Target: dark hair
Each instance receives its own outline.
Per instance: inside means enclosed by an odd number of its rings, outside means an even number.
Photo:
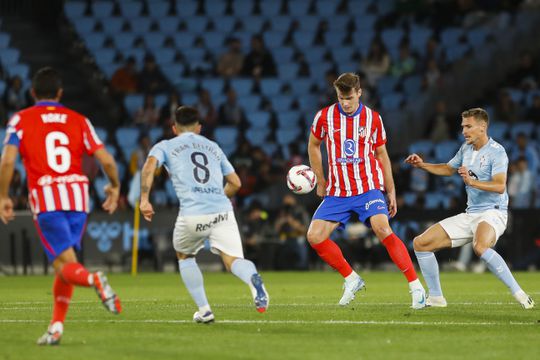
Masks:
[[[335,88],[336,88],[343,93],[348,93],[352,90],[360,90],[361,86],[360,85],[360,80],[359,76],[353,73],[343,73],[335,80],[333,84]]]
[[[463,117],[461,118],[473,117],[478,121],[483,121],[489,124],[489,117],[487,111],[481,108],[473,108],[463,111],[461,115]]]
[[[175,112],[175,121],[177,125],[183,126],[187,126],[196,124],[201,122],[198,110],[196,108],[188,106],[179,106]]]
[[[38,70],[35,74],[32,80],[32,88],[34,89],[35,95],[37,99],[53,99],[57,97],[58,92],[62,87],[62,81],[60,76],[58,72],[54,69],[50,67],[45,67]]]

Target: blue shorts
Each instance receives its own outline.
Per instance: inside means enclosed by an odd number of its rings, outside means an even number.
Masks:
[[[379,214],[383,214],[389,217],[387,205],[384,195],[380,190],[371,190],[367,192],[356,196],[346,197],[342,197],[326,196],[313,215],[313,220],[317,219],[321,220],[339,222],[340,224],[339,228],[343,229],[345,224],[350,218],[353,212],[357,214],[360,221],[370,227],[369,217]]]
[[[48,258],[50,262],[54,261],[62,252],[72,247],[79,251],[80,245],[85,228],[88,215],[84,212],[66,211],[55,211],[53,212],[45,212],[38,214],[35,224],[43,246]]]

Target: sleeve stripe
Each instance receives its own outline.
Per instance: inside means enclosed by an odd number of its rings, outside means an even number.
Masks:
[[[92,139],[96,144],[97,145],[102,145],[102,141],[99,138],[93,126],[87,117],[85,120],[89,128],[90,132],[91,135],[93,139]]]

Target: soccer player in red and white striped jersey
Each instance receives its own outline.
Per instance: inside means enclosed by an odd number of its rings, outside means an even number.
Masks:
[[[339,272],[345,279],[344,293],[338,304],[346,305],[353,300],[356,292],[365,287],[364,281],[349,265],[338,246],[328,237],[337,227],[343,227],[355,212],[361,221],[371,227],[388,252],[392,260],[407,278],[412,296],[412,307],[416,309],[425,307],[425,292],[417,276],[409,254],[404,244],[393,232],[389,224],[389,217],[393,217],[397,211],[395,190],[392,176],[390,160],[385,145],[387,141],[381,115],[360,102],[361,90],[359,77],[352,73],[343,73],[334,83],[338,102],[319,111],[316,115],[312,126],[308,149],[310,164],[318,179],[317,194],[324,198],[314,215],[307,234],[308,241],[322,259]],[[324,140],[328,156],[328,181],[323,173],[322,158],[320,146]],[[387,201],[382,193],[386,193]]]
[[[63,325],[74,286],[94,287],[106,308],[113,313],[119,313],[121,309],[119,300],[101,272],[91,273],[78,262],[74,249],[79,249],[89,210],[89,181],[82,171],[82,162],[83,154],[93,155],[102,166],[110,182],[105,189],[107,197],[102,207],[111,214],[116,210],[120,187],[116,164],[112,156],[108,153],[89,120],[80,114],[63,106],[59,102],[63,92],[61,78],[54,69],[48,67],[40,69],[34,76],[31,91],[36,104],[15,114],[9,121],[0,166],[0,218],[5,224],[14,218],[13,205],[8,195],[8,191],[17,155],[20,152],[27,174],[30,202],[35,224],[44,249],[55,270],[56,275],[53,287],[54,304],[52,320],[47,332],[37,341],[41,345],[58,345],[63,332]]]

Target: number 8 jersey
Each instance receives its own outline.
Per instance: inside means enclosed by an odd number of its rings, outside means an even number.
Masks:
[[[104,146],[98,137],[89,120],[82,115],[55,102],[37,102],[36,105],[16,113],[9,121],[4,144],[14,145],[18,147],[27,173],[30,205],[34,214],[52,211],[74,211],[89,212],[88,190],[89,186],[88,178],[82,173],[82,159],[85,152],[90,155]]]
[[[170,140],[164,140],[155,145],[148,155],[156,158],[159,166],[164,165],[168,172],[180,203],[180,216],[186,216],[211,214],[233,210],[231,203],[224,193],[223,177],[234,172],[234,168],[218,145],[204,137],[191,132],[185,132]]]

